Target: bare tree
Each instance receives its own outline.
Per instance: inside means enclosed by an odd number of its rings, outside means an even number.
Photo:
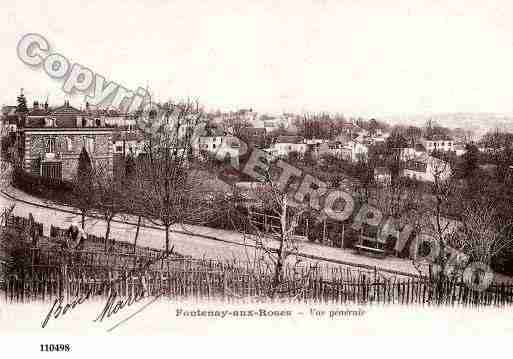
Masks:
[[[300,292],[306,279],[311,273],[315,266],[310,267],[310,271],[304,272],[301,260],[298,255],[303,238],[295,234],[300,218],[307,210],[305,206],[295,201],[292,192],[284,191],[269,172],[264,174],[242,198],[246,198],[246,210],[242,213],[244,228],[237,228],[244,236],[246,246],[246,256],[254,274],[259,280],[263,276],[269,275],[269,286],[266,292],[267,297],[273,299],[281,295],[291,296],[298,295],[291,292],[292,288]],[[250,252],[248,248],[255,248]]]
[[[471,261],[483,263],[487,265],[491,265],[492,259],[503,252],[511,248],[513,240],[511,223],[503,223],[499,220],[493,203],[473,200],[466,204],[462,214],[462,226],[455,237],[454,245],[468,256]]]
[[[112,219],[124,212],[126,208],[125,202],[130,194],[126,192],[122,179],[114,174],[105,167],[106,166],[98,165],[93,169],[92,174],[94,197],[94,211],[100,214],[106,225],[105,240],[105,251],[109,251],[109,243]]]
[[[238,138],[242,138],[245,137],[243,131],[243,129],[249,127],[253,127],[253,125],[248,121],[247,120],[236,115],[234,115],[225,119],[224,123],[230,133]]]
[[[205,117],[203,111],[196,102],[187,101],[175,104],[168,102],[146,115],[144,121],[153,122],[152,126],[153,130],[144,132],[144,154],[136,162],[136,180],[137,192],[144,195],[144,201],[141,201],[140,213],[149,221],[157,225],[162,225],[165,230],[165,247],[168,252],[170,248],[170,227],[175,224],[202,223],[207,220],[213,209],[209,205],[209,192],[203,188],[203,172],[195,158],[193,145],[198,132],[204,122]]]
[[[449,279],[449,273],[453,278],[457,273],[449,270],[449,263],[451,248],[449,245],[450,241],[458,227],[459,223],[451,214],[453,214],[458,204],[455,200],[458,198],[458,185],[456,180],[451,175],[451,171],[450,164],[446,162],[430,156],[427,161],[427,170],[432,172],[433,178],[433,182],[431,185],[431,191],[423,199],[424,205],[421,214],[420,229],[420,233],[428,236],[433,240],[435,248],[431,253],[436,254],[432,259],[440,270],[436,273],[430,273],[430,277],[435,278],[438,285],[442,285]],[[417,246],[416,255],[412,258],[415,266],[421,271],[417,259],[417,253],[423,250]],[[417,235],[417,239],[421,238]],[[430,265],[430,269],[434,268]]]

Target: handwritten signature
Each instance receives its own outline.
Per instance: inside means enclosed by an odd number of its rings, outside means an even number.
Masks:
[[[62,295],[54,301],[50,309],[42,323],[42,328],[46,327],[51,318],[58,319],[62,317],[67,313],[90,299],[93,294],[96,295],[102,294],[116,283],[126,279],[127,276],[123,276],[108,284],[104,281],[94,294],[92,287],[83,295],[75,297],[72,301],[63,306],[64,298]],[[116,302],[118,295],[116,291],[112,290],[103,309],[94,321],[102,321],[106,316],[108,319],[111,315],[115,314],[124,308],[130,306],[146,297],[146,292],[144,288],[142,288],[133,295],[128,296],[123,300],[119,300]],[[160,255],[155,258],[148,261],[139,268],[132,270],[128,275],[129,277],[145,271],[150,265],[167,258],[173,253],[174,247],[171,250]],[[164,293],[160,293],[156,298],[160,297]]]

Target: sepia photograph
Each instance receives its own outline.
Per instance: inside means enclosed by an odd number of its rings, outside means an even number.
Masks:
[[[513,333],[513,38],[513,5],[510,1],[440,0],[264,0],[28,1],[5,1],[0,6],[2,79],[0,86],[0,339],[5,339],[6,355],[93,355],[127,357],[164,353],[173,347],[172,355],[203,356],[317,356],[339,353],[363,355],[360,350],[392,351],[407,354],[424,350],[404,337],[422,337],[422,348],[448,353],[427,343],[435,337],[456,347],[452,337],[507,337]],[[284,337],[294,338],[299,345],[285,343]],[[222,352],[212,350],[228,339]],[[393,344],[386,336],[398,338]]]

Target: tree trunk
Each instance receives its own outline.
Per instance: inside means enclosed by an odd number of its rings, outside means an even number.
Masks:
[[[281,284],[283,280],[284,262],[284,257],[286,257],[282,254],[284,253],[282,246],[280,246],[280,252],[279,252],[275,268],[275,271],[272,283],[271,294],[270,296],[272,300],[273,299],[275,298],[278,291],[278,289]]]
[[[169,234],[170,235],[169,231],[170,229],[170,225],[165,225],[165,230],[166,234],[165,241],[165,253],[168,254],[169,252],[170,238]]]
[[[142,218],[140,215],[138,218],[138,221],[136,229],[136,233],[134,241],[134,253],[136,252],[137,242],[140,230]]]
[[[83,210],[81,213],[81,221],[82,229],[85,229],[85,213]]]
[[[280,221],[281,227],[281,232],[280,245],[278,250],[277,257],[272,284],[271,293],[270,295],[271,299],[274,299],[277,293],[278,289],[281,284],[283,280],[284,263],[286,256],[286,241],[288,240],[287,235],[287,199],[286,194],[283,198]]]
[[[109,242],[110,231],[111,223],[112,218],[108,218],[106,222],[107,225],[105,237],[105,252],[108,252],[109,248],[108,246]]]

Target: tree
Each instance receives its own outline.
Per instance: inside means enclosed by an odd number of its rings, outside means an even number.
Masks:
[[[369,120],[367,127],[368,127],[369,134],[372,136],[374,136],[379,128],[379,125],[376,119],[372,118],[374,119]]]
[[[478,147],[472,144],[468,144],[465,146],[466,151],[462,157],[462,174],[464,178],[471,178],[475,173],[478,168],[479,152]]]
[[[420,215],[421,219],[419,226],[420,232],[416,237],[416,245],[417,249],[413,258],[413,263],[417,268],[421,272],[418,254],[423,251],[420,246],[423,236],[427,236],[431,244],[434,262],[439,270],[436,272],[431,272],[432,266],[430,266],[430,277],[434,284],[438,289],[438,293],[443,293],[442,289],[446,284],[457,276],[458,271],[451,271],[449,260],[451,251],[450,242],[458,225],[457,221],[451,218],[451,214],[455,213],[455,209],[459,204],[458,196],[459,198],[458,184],[450,173],[451,169],[449,163],[430,157],[428,165],[432,168],[434,181],[431,185],[431,192],[423,198],[423,204]],[[442,301],[444,297],[439,297],[438,300]]]
[[[144,196],[140,210],[146,219],[156,225],[162,225],[165,230],[165,246],[167,252],[170,248],[170,229],[173,224],[197,224],[206,222],[213,210],[209,203],[209,190],[204,187],[204,173],[201,169],[198,161],[193,158],[193,144],[197,135],[205,121],[204,113],[197,103],[188,101],[175,104],[170,102],[159,106],[156,114],[141,118],[138,121],[152,121],[157,124],[151,127],[156,130],[144,132],[144,154],[136,163],[136,192]]]
[[[387,139],[385,143],[387,148],[390,149],[406,148],[409,147],[409,144],[405,137],[401,134],[396,132],[391,134]]]
[[[225,120],[225,124],[228,128],[230,130],[231,134],[238,138],[245,140],[248,140],[243,138],[244,136],[243,129],[249,127],[253,127],[253,125],[248,121],[247,120],[235,115],[236,116],[231,116]]]
[[[28,109],[26,99],[23,93],[23,91],[22,90],[20,94],[17,98],[17,107],[16,112],[22,114],[28,113]]]
[[[404,134],[404,136],[407,140],[409,144],[414,145],[422,136],[422,129],[416,126],[409,126],[405,129]]]
[[[85,227],[85,218],[94,208],[97,202],[94,190],[93,171],[90,157],[84,146],[79,156],[77,172],[72,182],[72,190],[70,196],[70,203],[76,208],[80,210],[81,216],[81,223],[83,230]]]
[[[109,243],[112,220],[126,209],[125,201],[129,195],[125,190],[126,188],[122,178],[116,176],[105,168],[97,165],[92,174],[92,182],[94,194],[94,208],[95,212],[99,213],[106,223],[105,242],[105,251],[108,252],[110,250]]]
[[[252,189],[252,197],[259,199],[257,206],[247,208],[249,212],[244,221],[246,226],[243,232],[245,239],[252,241],[255,249],[253,259],[248,253],[248,258],[258,278],[270,273],[270,283],[267,295],[271,300],[280,295],[290,295],[289,291],[291,286],[286,285],[294,280],[296,290],[301,290],[301,283],[310,273],[305,276],[299,274],[301,262],[297,255],[300,248],[300,239],[295,234],[300,218],[306,211],[307,206],[295,201],[291,189],[296,186],[289,184],[283,191],[271,171],[266,171],[259,176],[260,185]],[[287,262],[291,263],[288,277],[285,273]],[[261,219],[266,217],[263,224]],[[252,235],[246,235],[247,231]]]
[[[330,139],[337,135],[335,122],[328,114],[324,113],[320,113],[318,114],[305,114],[302,118],[295,121],[295,125],[298,130],[298,135],[308,139]]]
[[[144,202],[146,199],[143,188],[138,185],[137,179],[138,159],[135,159],[132,154],[129,154],[125,161],[125,176],[122,182],[122,184],[125,190],[127,198],[123,202],[125,208],[128,214],[137,215],[136,233],[135,233],[133,249],[134,253],[136,253],[137,243],[140,233],[140,229],[144,222],[143,217],[145,214],[145,210]]]
[[[512,241],[512,230],[511,223],[502,223],[498,218],[494,204],[486,198],[479,201],[474,200],[467,203],[462,214],[462,225],[455,238],[454,245],[468,256],[471,262],[480,262],[490,266],[493,259],[504,251],[511,249]]]

